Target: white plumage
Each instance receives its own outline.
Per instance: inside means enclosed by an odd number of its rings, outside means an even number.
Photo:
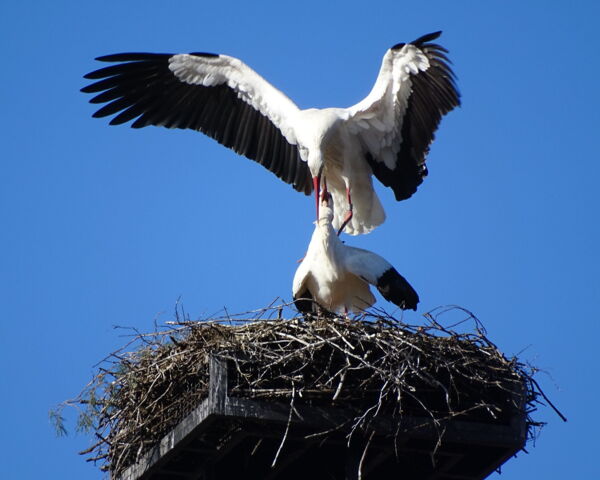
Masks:
[[[300,109],[286,96],[240,60],[229,56],[204,53],[178,54],[126,53],[99,57],[97,60],[120,63],[89,73],[85,78],[99,80],[81,90],[88,93],[100,92],[91,103],[108,103],[93,115],[100,117],[116,114],[109,124],[120,124],[133,119],[132,127],[138,128],[150,125],[199,130],[239,153],[260,163],[296,189],[307,194],[314,190],[318,208],[321,178],[326,182],[327,188],[333,197],[335,216],[332,224],[337,230],[348,220],[345,231],[351,234],[367,233],[385,220],[384,210],[373,189],[371,174],[393,189],[397,200],[410,198],[426,174],[425,157],[441,117],[459,104],[459,97],[443,47],[430,42],[439,36],[440,31],[422,37],[409,44],[397,44],[386,52],[374,87],[366,98],[350,108]]]
[[[416,309],[419,299],[417,294],[407,281],[383,258],[373,252],[345,245],[339,238],[332,226],[333,214],[328,194],[325,194],[321,203],[320,214],[305,257],[295,273],[292,290],[294,300],[298,309],[305,312],[314,310],[315,303],[326,310],[339,313],[358,312],[368,308],[376,301],[370,290],[369,285],[375,286],[386,299],[405,309]]]

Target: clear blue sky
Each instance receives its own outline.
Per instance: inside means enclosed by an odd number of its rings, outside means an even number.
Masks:
[[[293,274],[312,234],[313,202],[274,177],[270,172],[197,133],[154,128],[135,130],[91,118],[94,108],[79,90],[85,83],[81,76],[97,67],[94,56],[123,51],[187,52],[206,51],[239,56],[303,107],[348,106],[363,98],[372,86],[386,48],[441,28],[441,43],[450,49],[464,105],[444,119],[428,159],[430,174],[413,199],[397,204],[390,191],[380,190],[389,220],[372,234],[346,241],[382,254],[407,277],[422,297],[419,312],[405,315],[406,321],[421,322],[421,314],[439,305],[458,304],[475,312],[486,325],[491,339],[508,355],[517,354],[548,372],[537,377],[547,393],[570,419],[565,425],[547,408],[536,417],[549,422],[536,443],[505,466],[501,479],[600,478],[597,455],[599,421],[594,407],[600,395],[597,370],[599,268],[598,182],[600,171],[597,151],[600,6],[598,2],[508,1],[470,2],[343,1],[266,2],[132,1],[81,2],[3,1],[0,7],[1,88],[0,93],[0,292],[2,320],[0,324],[1,408],[0,454],[4,479],[99,479],[104,476],[75,452],[90,445],[87,436],[56,438],[46,416],[51,406],[78,393],[91,377],[94,364],[126,341],[114,324],[152,330],[154,320],[169,321],[178,296],[193,319],[223,310],[238,312],[264,306],[278,296],[289,300]]]

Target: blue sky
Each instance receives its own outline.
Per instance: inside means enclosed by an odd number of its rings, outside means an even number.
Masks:
[[[0,267],[2,396],[0,449],[5,478],[101,479],[103,475],[75,452],[88,447],[90,439],[79,434],[57,439],[46,415],[52,406],[77,394],[92,376],[94,364],[126,341],[115,325],[151,330],[154,320],[169,321],[179,296],[193,318],[262,307],[279,297],[290,301],[292,276],[313,231],[314,204],[255,163],[237,155],[198,133],[154,128],[135,130],[91,118],[94,108],[79,90],[85,84],[82,75],[98,67],[95,56],[124,51],[178,52],[205,51],[238,56],[303,107],[350,106],[364,97],[372,86],[386,48],[441,28],[441,43],[450,50],[464,105],[444,118],[428,160],[430,174],[414,197],[398,204],[390,191],[379,189],[389,220],[372,234],[345,240],[386,257],[412,284],[422,297],[418,312],[405,315],[407,322],[422,322],[421,314],[441,305],[458,304],[474,312],[486,325],[490,338],[508,355],[517,354],[545,371],[537,379],[570,421],[564,425],[550,409],[541,409],[536,418],[549,422],[534,446],[507,463],[500,478],[596,478],[600,472],[596,458],[598,419],[592,408],[599,395],[597,368],[599,270],[598,181],[600,170],[597,153],[599,49],[597,26],[600,10],[597,2],[492,1],[488,2],[239,2],[147,2],[3,2],[0,7],[0,47],[2,54],[0,189]],[[378,306],[393,309],[380,298]]]

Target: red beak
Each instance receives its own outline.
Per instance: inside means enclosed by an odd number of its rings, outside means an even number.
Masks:
[[[313,186],[315,194],[316,204],[316,215],[317,221],[319,218],[319,214],[320,192],[320,176],[315,176],[317,177],[313,177]]]

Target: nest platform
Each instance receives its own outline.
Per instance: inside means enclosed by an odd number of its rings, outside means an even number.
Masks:
[[[208,480],[244,477],[250,479],[411,479],[470,480],[485,478],[523,448],[535,424],[530,418],[539,394],[524,367],[515,359],[507,359],[488,339],[474,317],[471,333],[458,333],[441,326],[431,314],[427,326],[410,326],[382,313],[369,313],[353,319],[331,316],[261,319],[224,319],[196,322],[176,320],[163,330],[136,336],[136,349],[113,353],[77,400],[85,409],[82,420],[94,430],[98,441],[85,452],[116,480]]]

